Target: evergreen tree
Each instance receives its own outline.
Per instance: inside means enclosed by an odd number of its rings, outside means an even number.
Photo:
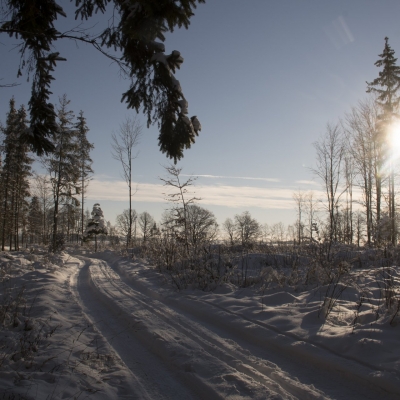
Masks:
[[[2,251],[5,251],[5,242],[9,232],[10,224],[12,220],[9,216],[10,197],[12,177],[12,170],[11,165],[13,165],[15,156],[14,157],[17,132],[17,111],[15,107],[15,101],[12,97],[10,101],[10,108],[7,116],[5,129],[3,129],[4,139],[3,145],[4,159],[1,176],[1,197],[2,201],[1,208],[1,217]]]
[[[0,31],[21,40],[21,66],[27,65],[28,71],[33,71],[32,94],[29,103],[31,118],[31,134],[24,136],[38,154],[51,151],[55,148],[51,138],[57,132],[56,113],[53,106],[49,101],[53,71],[58,61],[66,61],[54,49],[56,43],[62,39],[68,39],[88,43],[116,62],[131,79],[130,87],[122,96],[128,107],[144,113],[147,117],[148,125],[157,122],[160,129],[159,142],[160,150],[175,161],[183,156],[183,150],[190,147],[201,128],[197,117],[188,117],[188,104],[175,74],[184,60],[176,49],[170,54],[165,54],[165,33],[183,27],[188,28],[196,6],[205,0],[78,0],[76,2],[75,18],[87,20],[99,11],[103,14],[110,3],[116,15],[100,35],[93,36],[80,25],[79,30],[70,29],[68,33],[61,33],[54,26],[55,21],[59,16],[66,17],[64,10],[55,0],[7,0],[0,9],[3,22],[0,26]],[[114,50],[123,54],[120,58],[116,56]],[[111,48],[113,52],[105,53]]]
[[[84,233],[84,239],[87,240],[91,239],[94,235],[95,241],[95,251],[97,251],[97,235],[102,234],[107,236],[107,230],[106,223],[104,219],[104,215],[99,203],[95,203],[93,207],[91,214],[92,218],[89,219],[87,225],[86,229]]]
[[[33,160],[29,155],[29,149],[24,140],[20,140],[20,137],[24,135],[28,129],[27,113],[24,106],[21,107],[18,113],[18,137],[16,143],[16,164],[13,169],[14,175],[14,213],[14,244],[15,249],[19,249],[19,237],[18,233],[21,225],[24,234],[25,233],[27,221],[28,203],[27,199],[30,197],[30,187],[29,178],[32,174],[31,171],[31,167]]]
[[[73,126],[73,113],[67,109],[70,102],[65,95],[60,98],[60,106],[58,110],[58,127],[54,137],[54,145],[55,151],[44,160],[44,164],[50,176],[53,194],[54,208],[53,214],[52,245],[53,251],[57,250],[57,238],[59,231],[58,227],[60,206],[68,200],[74,202],[77,206],[79,202],[74,196],[80,193],[79,170],[79,165],[77,153],[76,131]]]
[[[400,87],[400,67],[396,65],[397,60],[394,56],[395,52],[389,45],[388,41],[388,37],[385,37],[385,45],[383,53],[379,55],[380,59],[373,64],[378,67],[383,67],[382,71],[379,72],[379,77],[375,79],[371,82],[367,82],[368,87],[366,92],[374,92],[378,94],[377,101],[383,108],[383,117],[390,117],[397,109],[399,105],[400,97],[396,95]]]
[[[391,160],[390,139],[390,129],[398,115],[397,113],[399,105],[400,98],[397,94],[400,87],[400,67],[396,65],[397,59],[394,55],[394,50],[389,46],[388,37],[385,37],[385,45],[383,53],[379,55],[380,59],[374,63],[378,67],[382,67],[378,77],[368,84],[367,92],[373,92],[377,93],[377,103],[382,107],[382,112],[379,117],[380,122],[379,127],[379,137],[380,146],[386,154],[385,159]],[[396,244],[395,219],[395,202],[394,179],[394,168],[392,163],[389,178],[389,217],[392,222],[392,244]],[[382,158],[379,167],[381,170],[384,161]],[[377,221],[379,223],[380,214],[379,210]],[[381,188],[377,189],[380,193]]]
[[[89,183],[90,176],[93,172],[91,165],[92,165],[92,160],[90,156],[90,151],[95,147],[87,140],[87,134],[89,130],[86,123],[86,120],[83,115],[83,111],[80,111],[79,115],[77,118],[78,121],[75,127],[76,129],[77,144],[78,146],[77,154],[79,165],[79,173],[81,196],[81,226],[80,231],[83,238],[84,231],[84,205],[86,189]]]
[[[25,133],[27,129],[26,111],[22,105],[18,112],[15,107],[15,102],[13,98],[10,102],[10,110],[8,114],[5,128],[3,129],[4,137],[3,147],[4,151],[4,161],[0,177],[1,181],[1,220],[2,250],[5,249],[6,238],[8,237],[10,250],[19,248],[19,227],[24,226],[25,216],[27,209],[26,198],[30,195],[29,190],[29,181],[28,179],[31,174],[31,168],[32,160],[28,154],[28,147],[21,138]]]

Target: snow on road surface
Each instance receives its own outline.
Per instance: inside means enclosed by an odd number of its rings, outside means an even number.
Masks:
[[[215,294],[209,294],[198,291],[173,293],[152,268],[142,263],[125,262],[109,253],[103,253],[103,260],[86,258],[77,280],[77,289],[87,313],[94,319],[103,320],[99,329],[107,336],[113,336],[112,345],[138,381],[142,383],[151,398],[192,398],[311,399],[335,398],[356,399],[399,398],[400,388],[396,375],[388,374],[361,360],[345,357],[324,345],[308,342],[297,336],[261,322],[252,316],[246,316],[246,303],[249,299]],[[284,293],[278,296],[290,296]]]
[[[13,354],[0,364],[0,398],[43,399],[74,398],[115,399],[400,399],[398,328],[385,325],[374,325],[370,332],[365,328],[357,330],[321,322],[317,315],[320,299],[310,297],[310,292],[293,293],[288,290],[271,290],[261,295],[249,289],[242,289],[226,284],[212,292],[187,289],[180,292],[174,291],[167,279],[144,261],[124,259],[111,252],[94,254],[77,253],[73,256],[65,255],[60,266],[36,261],[27,262],[24,255],[14,256],[14,264],[19,266],[13,277],[13,285],[30,283],[26,294],[36,299],[31,314],[36,325],[29,331],[42,338],[37,353],[25,353],[17,346],[19,338],[27,335],[23,324],[2,331],[0,345],[14,343]],[[33,316],[47,316],[40,324]]]

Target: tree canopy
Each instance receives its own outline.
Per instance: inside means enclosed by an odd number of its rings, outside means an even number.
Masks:
[[[379,73],[379,77],[374,79],[372,82],[367,82],[368,87],[366,92],[373,92],[377,93],[377,102],[383,107],[384,113],[391,113],[399,106],[400,98],[396,95],[400,87],[400,67],[396,65],[397,60],[394,56],[395,52],[390,46],[388,42],[388,37],[385,37],[385,45],[383,53],[379,55],[380,59],[375,62],[375,66],[383,68]]]
[[[21,40],[20,48],[21,60],[18,75],[22,75],[24,67],[32,77],[32,91],[29,103],[30,119],[30,126],[25,135],[25,139],[37,154],[47,153],[53,150],[51,137],[57,128],[55,108],[50,101],[53,72],[58,62],[67,60],[56,50],[56,43],[63,39],[84,42],[92,46],[117,63],[130,79],[130,87],[121,97],[128,107],[144,113],[147,117],[147,124],[159,123],[159,149],[175,162],[183,156],[183,150],[190,147],[201,128],[200,124],[196,116],[188,117],[188,105],[179,82],[174,75],[184,60],[176,49],[170,54],[165,54],[165,33],[183,27],[188,28],[196,6],[206,0],[75,0],[75,20],[89,20],[96,13],[105,13],[109,7],[114,7],[113,18],[109,21],[109,25],[97,36],[73,24],[68,32],[60,32],[55,26],[56,19],[68,17],[62,7],[54,0],[2,0],[0,11],[0,32]]]

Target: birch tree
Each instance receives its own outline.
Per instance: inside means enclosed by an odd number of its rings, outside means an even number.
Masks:
[[[229,239],[230,245],[232,246],[234,245],[235,235],[235,225],[232,219],[231,218],[227,218],[222,225],[222,227],[224,231],[227,235]]]
[[[293,199],[295,202],[295,206],[297,213],[298,218],[297,223],[297,232],[298,244],[300,245],[302,241],[303,234],[303,230],[302,215],[304,211],[305,199],[305,193],[303,192],[299,189],[297,192],[293,193]]]
[[[119,130],[117,134],[113,133],[112,136],[112,154],[113,158],[121,163],[123,173],[122,174],[125,181],[128,187],[129,211],[129,229],[126,244],[128,248],[131,245],[133,221],[132,206],[132,198],[134,194],[132,176],[132,166],[133,160],[137,158],[138,153],[133,150],[138,146],[141,135],[142,128],[136,116],[135,118],[126,118],[124,122],[120,126]]]
[[[137,218],[137,214],[135,210],[133,208],[129,214],[129,210],[125,210],[120,214],[117,216],[116,221],[117,227],[119,232],[127,238],[130,233],[132,233],[132,224],[136,225]],[[133,228],[134,235],[133,236],[135,239],[136,235],[136,230]]]
[[[319,231],[317,217],[319,208],[318,205],[319,203],[312,191],[305,194],[305,213],[307,217],[307,228],[309,232],[310,238],[310,242],[314,241],[313,235],[314,231],[319,236]]]
[[[380,166],[382,162],[380,159],[380,152],[376,152],[380,144],[376,142],[377,134],[377,128],[376,124],[378,112],[377,106],[374,100],[370,98],[361,102],[348,113],[345,116],[344,124],[346,131],[348,153],[351,155],[355,171],[355,184],[362,190],[362,200],[359,200],[364,208],[367,232],[367,244],[371,244],[372,233],[374,221],[374,213],[377,221],[380,219],[381,197],[381,177]],[[375,212],[373,210],[375,203]]]
[[[345,145],[343,139],[341,128],[338,124],[334,125],[327,124],[326,134],[313,144],[316,151],[317,160],[316,161],[316,167],[312,169],[313,173],[322,180],[326,196],[329,219],[329,240],[337,239],[336,220],[337,209],[339,206],[340,199],[345,190],[341,191],[342,175],[342,164],[344,160],[345,152]]]
[[[45,175],[34,174],[33,180],[32,193],[39,201],[42,219],[41,222],[41,242],[47,245],[48,244],[49,228],[49,223],[48,219],[49,211],[52,205],[52,191],[51,184],[49,176]]]
[[[138,215],[138,222],[142,232],[143,238],[143,242],[147,241],[151,235],[151,233],[155,223],[155,221],[151,215],[146,211]]]

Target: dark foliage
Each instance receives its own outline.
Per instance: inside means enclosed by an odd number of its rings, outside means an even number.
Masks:
[[[88,31],[72,26],[70,31],[63,33],[56,29],[55,22],[58,17],[67,17],[63,9],[55,0],[3,0],[1,9],[0,32],[20,39],[21,62],[18,74],[21,75],[24,67],[33,75],[31,98],[29,102],[30,117],[30,128],[23,137],[37,154],[47,153],[53,151],[52,137],[57,129],[55,108],[49,101],[51,83],[54,78],[52,74],[58,61],[66,61],[55,49],[56,42],[62,39],[66,39],[84,42],[92,46],[117,63],[130,78],[130,87],[121,97],[128,107],[145,113],[148,125],[157,122],[160,130],[159,141],[160,150],[175,161],[183,157],[183,150],[190,147],[201,127],[196,117],[187,117],[187,102],[183,94],[179,83],[173,75],[182,63],[183,59],[177,50],[168,55],[164,54],[165,33],[181,27],[188,28],[196,6],[206,0],[76,0],[75,19],[89,20],[96,12],[105,13],[109,5],[114,7],[114,17],[100,35],[94,36]]]

